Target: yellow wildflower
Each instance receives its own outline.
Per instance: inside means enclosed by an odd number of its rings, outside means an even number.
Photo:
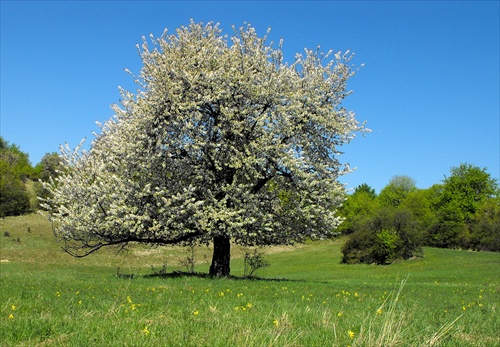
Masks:
[[[354,339],[355,333],[354,332],[349,330],[348,333],[349,337],[352,339]]]
[[[14,318],[13,314],[11,314],[7,317],[10,319],[13,319]]]

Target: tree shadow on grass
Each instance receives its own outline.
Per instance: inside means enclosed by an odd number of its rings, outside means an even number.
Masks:
[[[301,280],[282,278],[264,278],[252,275],[252,276],[232,276],[219,277],[210,275],[206,273],[194,272],[176,271],[167,273],[163,272],[159,273],[152,273],[136,277],[149,278],[162,278],[166,279],[173,278],[187,278],[191,277],[205,279],[216,279],[223,278],[221,279],[240,280],[253,281],[276,282],[306,282],[305,280]],[[122,278],[132,278],[130,277],[125,277],[126,275]]]

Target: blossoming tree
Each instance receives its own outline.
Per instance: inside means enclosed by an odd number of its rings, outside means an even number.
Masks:
[[[309,238],[328,238],[341,221],[335,211],[344,199],[344,188],[337,178],[351,170],[339,161],[339,148],[365,129],[340,103],[349,93],[345,84],[354,73],[349,52],[331,55],[308,50],[291,64],[283,63],[282,42],[275,48],[264,35],[261,39],[250,25],[234,30],[234,35],[228,38],[216,24],[191,23],[171,35],[166,32],[159,38],[144,39],[139,51],[144,65],[139,75],[134,77],[139,91],[135,94],[122,90],[121,106],[114,105],[115,116],[104,123],[88,151],[79,146],[73,151],[66,144],[61,151],[65,166],[60,175],[45,186],[53,193],[43,204],[54,226],[54,233],[67,252],[75,256],[85,256],[105,246],[135,242],[158,245],[181,244],[214,244],[210,275],[225,276],[230,274],[230,242],[246,246],[296,243]]]

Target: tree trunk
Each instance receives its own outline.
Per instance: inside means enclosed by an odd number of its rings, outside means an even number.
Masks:
[[[230,238],[227,236],[216,236],[213,241],[214,245],[213,255],[212,262],[209,273],[211,276],[215,276],[222,277],[230,275]]]

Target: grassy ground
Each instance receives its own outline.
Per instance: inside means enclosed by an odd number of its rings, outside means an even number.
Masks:
[[[425,257],[387,266],[355,265],[340,265],[340,241],[315,242],[293,247],[272,247],[263,249],[272,266],[258,271],[259,280],[237,279],[214,279],[203,277],[149,277],[166,263],[168,272],[185,269],[178,264],[190,254],[180,247],[152,248],[135,246],[117,255],[114,250],[105,250],[82,259],[75,259],[61,251],[52,238],[50,224],[40,215],[0,219],[0,345],[5,346],[436,346],[500,346],[500,317],[498,312],[500,300],[500,254],[425,248]],[[207,272],[211,253],[208,247],[195,249],[197,272]],[[236,276],[243,276],[243,248],[233,247],[232,273]]]

